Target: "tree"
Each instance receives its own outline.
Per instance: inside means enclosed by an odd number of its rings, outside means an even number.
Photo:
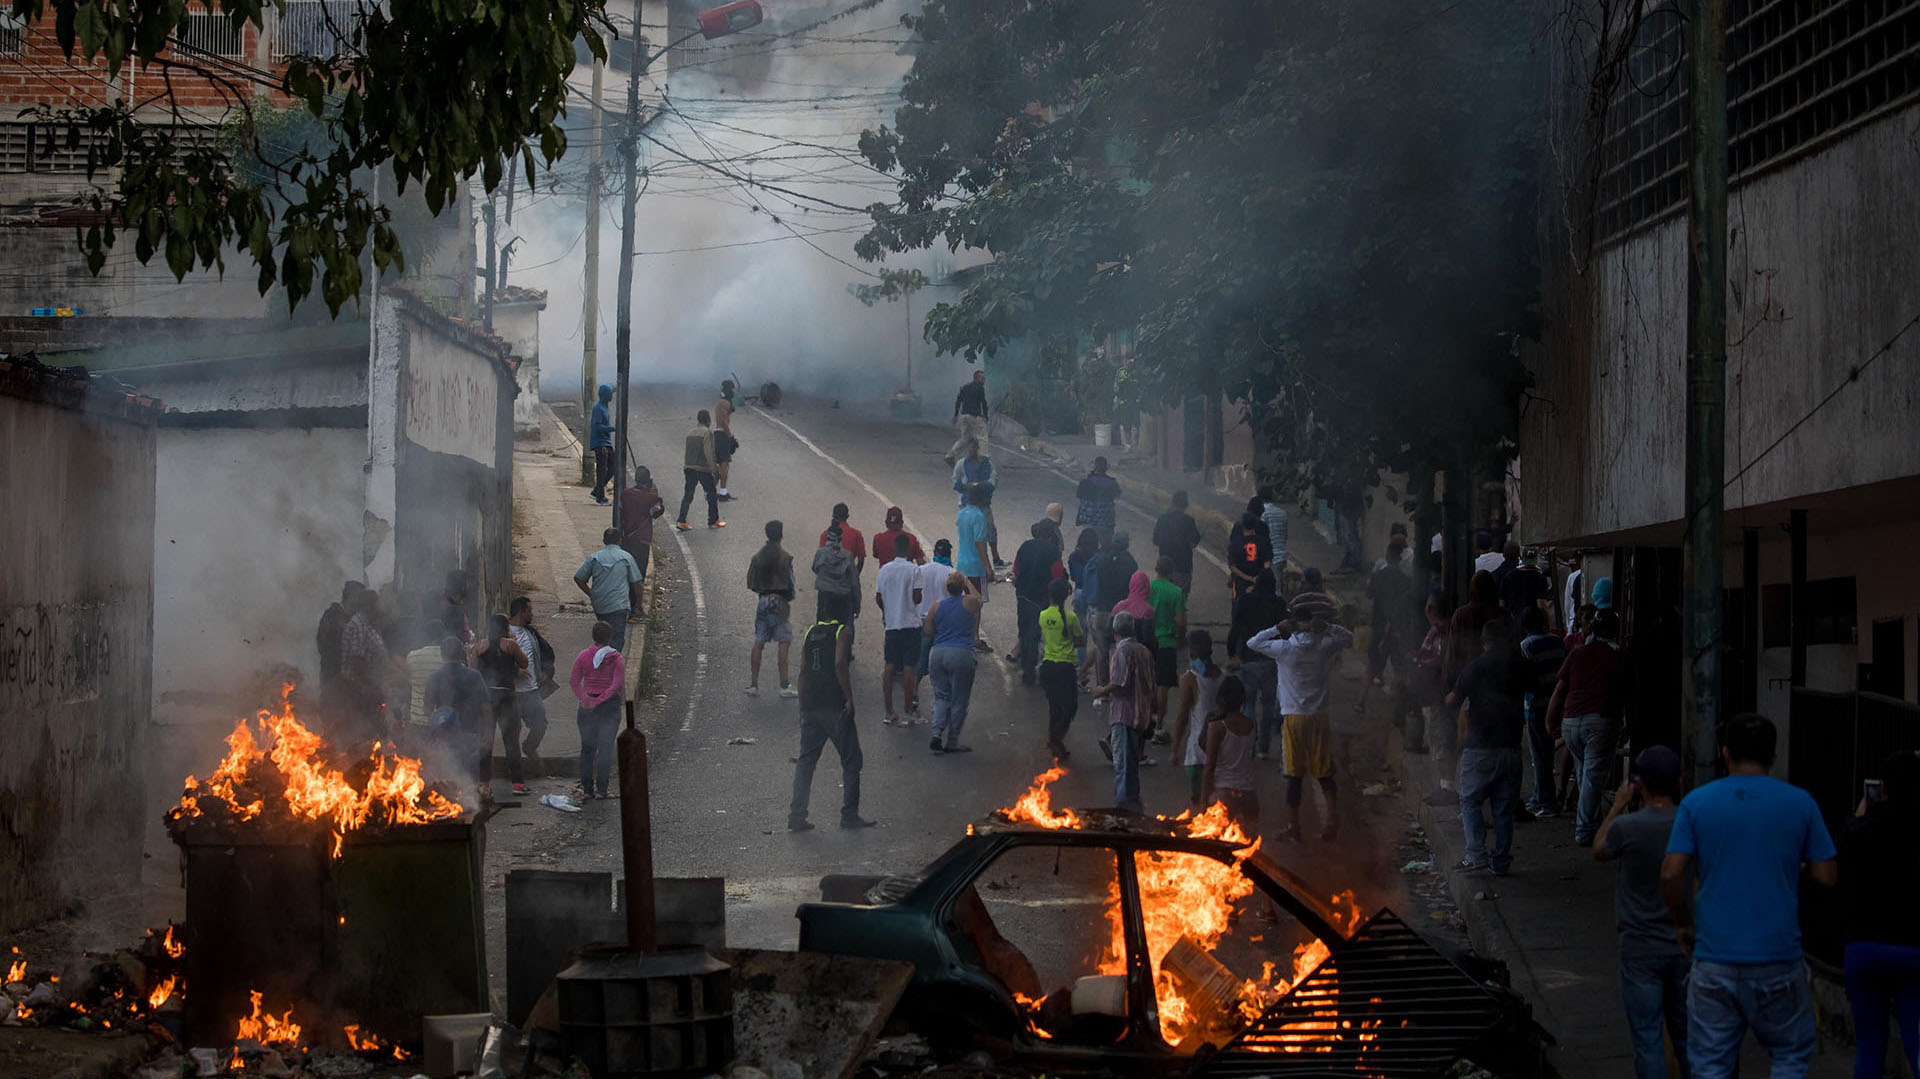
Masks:
[[[873,165],[898,176],[898,200],[872,208],[874,225],[857,248],[869,260],[938,243],[989,249],[995,259],[959,299],[928,314],[927,335],[940,349],[977,357],[1069,318],[1087,340],[1130,330],[1134,344],[1124,383],[1143,405],[1218,390],[1242,400],[1265,446],[1285,465],[1270,478],[1346,494],[1366,489],[1383,466],[1414,471],[1459,467],[1512,429],[1525,376],[1513,342],[1535,332],[1531,211],[1540,97],[1520,0],[1492,0],[1416,13],[1399,0],[1218,0],[1043,0],[1016,6],[986,0],[933,0],[906,22],[920,42],[894,126],[864,133],[860,148]]]
[[[104,61],[110,78],[130,63],[168,78],[189,71],[225,88],[241,137],[207,144],[178,141],[127,100],[99,106],[39,106],[40,121],[66,127],[71,148],[88,132],[88,177],[112,172],[112,185],[96,187],[87,200],[100,216],[79,241],[95,273],[109,250],[129,232],[141,263],[160,252],[177,278],[197,267],[224,271],[227,252],[241,250],[256,264],[262,294],[278,283],[295,306],[317,285],[333,314],[362,287],[361,257],[370,245],[377,270],[400,266],[404,256],[389,213],[360,184],[376,170],[385,170],[398,193],[415,183],[436,215],[476,171],[491,191],[511,158],[520,157],[531,176],[535,148],[549,164],[566,149],[560,121],[576,38],[604,59],[605,0],[517,0],[513,3],[443,4],[411,0],[356,5],[352,15],[331,25],[331,55],[295,55],[281,76],[199,53],[175,36],[188,11],[182,0],[126,0],[110,4],[77,0],[12,0],[13,12],[32,23],[49,17],[68,60]],[[261,138],[253,119],[253,89],[262,85],[297,102],[325,128],[326,139],[288,149]],[[267,0],[219,0],[216,10],[235,26],[261,25]]]

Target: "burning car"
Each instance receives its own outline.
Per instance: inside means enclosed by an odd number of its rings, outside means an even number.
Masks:
[[[1108,812],[1052,810],[1046,787],[1063,772],[1045,772],[1018,804],[968,828],[967,835],[920,873],[906,877],[827,877],[821,902],[799,907],[801,950],[912,961],[916,973],[898,1014],[907,1026],[945,1048],[981,1047],[1057,1070],[1203,1076],[1365,1075],[1387,1077],[1441,1075],[1464,1059],[1501,1076],[1544,1075],[1543,1040],[1524,1002],[1492,978],[1468,973],[1385,908],[1367,917],[1348,893],[1323,898],[1260,850],[1218,808],[1195,817],[1141,819]]]

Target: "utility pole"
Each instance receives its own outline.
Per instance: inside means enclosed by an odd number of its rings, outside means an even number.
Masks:
[[[486,246],[486,256],[484,271],[486,293],[483,302],[483,317],[485,329],[490,333],[493,328],[493,311],[496,275],[496,209],[494,200],[490,195],[483,209]]]
[[[1723,700],[1724,577],[1721,539],[1724,498],[1728,149],[1727,145],[1726,0],[1696,0],[1689,26],[1689,131],[1690,137],[1686,453],[1685,503],[1689,512],[1683,540],[1685,692],[1684,728],[1696,786],[1714,778]]]
[[[588,149],[588,168],[585,234],[585,275],[582,318],[583,324],[581,406],[583,416],[588,415],[594,402],[597,383],[597,331],[599,312],[600,230],[601,206],[601,143],[603,127],[602,97],[603,93],[604,63],[597,58],[593,59],[590,138]],[[583,482],[590,482],[591,454],[589,450],[582,455],[581,466]]]
[[[634,0],[627,100],[621,148],[624,174],[621,217],[621,255],[617,278],[616,351],[616,408],[618,417],[614,451],[616,462],[612,511],[612,527],[619,531],[622,524],[622,492],[627,481],[629,426],[629,381],[631,357],[631,317],[638,179],[638,139],[641,122],[639,87],[646,54],[641,34],[642,0]]]

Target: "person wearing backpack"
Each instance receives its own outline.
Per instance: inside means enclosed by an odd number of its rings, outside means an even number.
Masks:
[[[509,749],[509,776],[516,794],[527,793],[521,771],[518,744],[519,721],[517,716],[515,687],[521,675],[530,665],[527,655],[521,650],[505,615],[494,614],[487,616],[487,633],[473,650],[471,662],[484,679],[488,692],[492,723],[505,734]],[[488,762],[480,786],[483,797],[491,797],[489,781],[491,766]],[[490,728],[484,735],[486,757],[491,757],[492,733]]]
[[[808,818],[811,786],[818,761],[826,744],[831,743],[841,760],[843,796],[840,825],[844,830],[870,827],[875,823],[859,816],[860,780],[863,758],[854,722],[855,710],[851,690],[850,664],[856,631],[850,623],[824,617],[809,628],[802,641],[798,678],[800,709],[800,745],[797,757],[787,828],[795,833],[813,830]]]

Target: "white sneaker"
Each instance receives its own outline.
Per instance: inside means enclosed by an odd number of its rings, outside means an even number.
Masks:
[[[749,684],[744,690],[745,695],[752,697],[757,697],[759,692],[758,684]]]
[[[786,699],[798,698],[799,694],[798,690],[790,685],[786,686],[782,686],[779,691],[779,697]]]

